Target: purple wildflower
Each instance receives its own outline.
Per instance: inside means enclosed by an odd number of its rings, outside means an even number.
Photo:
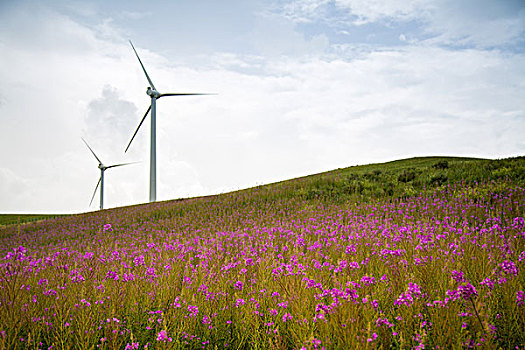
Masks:
[[[282,322],[286,322],[287,320],[291,320],[293,318],[290,313],[285,313],[283,316],[282,320],[284,321]]]
[[[462,271],[453,270],[451,273],[452,277],[456,282],[461,283],[467,282]]]
[[[158,334],[156,340],[159,341],[166,341],[166,340],[170,342],[172,341],[172,338],[170,337],[168,337],[166,330],[161,330]]]
[[[154,278],[155,276],[156,278],[156,272],[154,267],[148,267],[146,271],[146,275],[147,275]]]
[[[194,317],[198,314],[198,310],[199,311],[197,306],[195,306],[189,305],[188,308],[187,308],[190,313],[190,317]]]
[[[480,283],[480,284],[485,286],[492,290],[494,287],[495,282],[488,277],[481,282]]]
[[[354,253],[356,252],[356,248],[353,244],[348,246],[347,246],[345,250],[346,255],[347,254]]]
[[[515,276],[519,275],[518,274],[518,270],[517,266],[513,262],[509,260],[506,260],[499,264],[499,265],[501,268],[505,273],[506,274],[511,274]]]
[[[525,292],[520,290],[518,291],[517,292],[517,304],[520,306],[524,304],[525,296]]]
[[[377,339],[378,335],[375,333],[373,333],[370,339],[369,337],[367,340],[367,342],[372,342]]]
[[[372,276],[364,276],[361,278],[361,282],[368,286],[374,285],[376,282],[374,277]]]
[[[463,298],[464,300],[468,300],[473,296],[477,296],[478,294],[475,288],[472,284],[468,283],[460,286],[459,286],[457,290]]]

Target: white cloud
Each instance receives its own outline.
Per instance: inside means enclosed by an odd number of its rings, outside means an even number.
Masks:
[[[271,7],[271,11],[275,13],[280,13],[291,20],[296,23],[309,23],[323,18],[327,15],[324,10],[324,7],[330,4],[331,0],[295,0],[297,1],[286,2],[283,4],[277,4],[273,7]]]
[[[4,208],[15,207],[22,207],[32,200],[32,199],[28,192],[31,186],[30,181],[21,177],[8,168],[0,168],[0,195],[0,207]]]
[[[307,55],[316,55],[321,54],[326,51],[329,45],[329,40],[325,35],[321,34],[313,36],[309,41],[300,33],[295,30],[295,24],[287,19],[282,17],[272,16],[262,16],[257,19],[253,35],[254,37],[254,44],[260,54],[264,56],[292,55],[296,56]]]
[[[513,44],[522,40],[525,32],[525,4],[512,1],[495,1],[491,0],[462,2],[449,0],[441,0],[427,19],[426,31],[434,36],[428,42],[451,45],[465,45],[485,48]]]
[[[406,21],[419,19],[428,16],[434,5],[432,0],[335,0],[335,4],[340,8],[349,10],[352,15],[357,16],[357,20],[352,23],[358,25],[385,20]]]
[[[297,23],[308,23],[325,20],[328,21],[338,17],[340,19],[345,17],[348,24],[357,25],[361,25],[385,20],[406,21],[417,19],[427,15],[429,11],[433,8],[432,4],[433,0],[297,0],[278,5],[273,8],[273,11],[281,14]]]
[[[354,26],[360,26],[371,24],[393,27],[409,23],[414,23],[414,28],[418,28],[417,32],[411,33],[427,44],[466,46],[485,48],[506,45],[513,45],[517,42],[523,44],[523,36],[525,32],[525,6],[522,1],[474,0],[463,1],[449,0],[297,0],[282,5],[273,11],[297,23],[308,23],[323,22],[331,26],[336,26],[338,32],[343,32]],[[419,28],[423,29],[422,33]]]
[[[103,87],[102,96],[91,100],[87,105],[86,114],[84,124],[86,135],[89,135],[89,139],[94,139],[105,144],[109,148],[123,150],[122,145],[126,144],[130,140],[131,134],[137,127],[137,117],[145,111],[139,112],[135,104],[130,101],[122,99],[117,89],[108,84]]]

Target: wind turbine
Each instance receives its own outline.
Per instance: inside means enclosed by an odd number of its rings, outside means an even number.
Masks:
[[[125,153],[128,150],[133,140],[145,119],[150,111],[151,109],[150,147],[150,181],[149,202],[156,202],[156,100],[165,96],[183,96],[206,95],[213,95],[208,93],[161,93],[156,89],[145,68],[131,41],[130,43],[150,85],[147,89],[146,93],[151,99],[151,103],[139,124],[128,145],[126,148]]]
[[[105,166],[95,153],[84,139],[82,137],[82,139],[91,152],[97,160],[99,163],[98,168],[100,169],[101,173],[99,180],[96,186],[92,197],[90,203],[90,207],[92,203],[99,185],[100,185],[100,207],[101,211],[103,208],[103,204],[104,182],[104,171],[110,168],[112,168],[131,164],[135,164],[133,163],[125,163],[107,166]]]

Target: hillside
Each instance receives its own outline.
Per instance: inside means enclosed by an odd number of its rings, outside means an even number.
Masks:
[[[47,219],[22,225],[9,225],[0,229],[0,348],[136,349],[141,348],[267,349],[428,348],[514,348],[525,343],[525,265],[525,157],[495,160],[431,157],[352,167],[219,195],[153,203]]]
[[[251,192],[255,190],[263,192],[271,200],[295,197],[308,200],[314,199],[325,201],[367,201],[373,199],[391,199],[410,196],[442,186],[463,181],[469,184],[490,180],[499,180],[506,179],[520,185],[525,185],[525,157],[520,157],[498,160],[452,157],[419,157],[382,163],[354,166],[272,184],[259,186],[255,188],[233,192],[234,193],[246,191]],[[0,214],[0,226],[43,220],[68,215],[54,214]],[[183,201],[188,199],[180,199],[173,202]]]

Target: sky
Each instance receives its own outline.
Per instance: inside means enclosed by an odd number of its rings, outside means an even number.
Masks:
[[[157,200],[164,200],[220,193],[345,167],[420,156],[464,156],[497,159],[525,154],[525,2],[519,0],[220,0],[126,1],[0,0],[0,205],[0,213],[78,213],[99,209],[99,193],[89,205],[100,175],[98,163],[81,139],[85,139],[105,165],[132,162],[136,164],[109,169],[105,172],[104,206],[108,208],[148,202],[149,186],[149,116],[127,152],[123,152],[151,101],[145,93],[148,83],[130,45],[131,39],[157,89],[162,93],[195,92],[218,95],[162,98],[157,103]]]

